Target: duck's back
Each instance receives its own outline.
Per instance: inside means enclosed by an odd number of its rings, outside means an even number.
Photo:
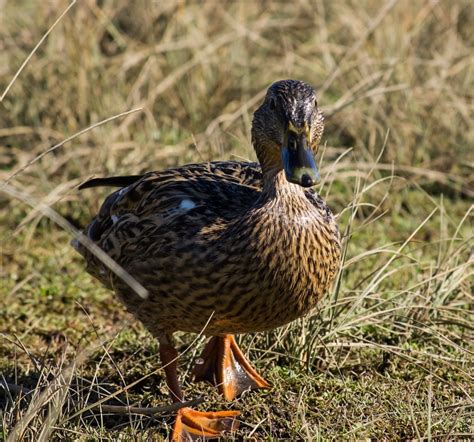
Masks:
[[[162,219],[161,224],[169,225],[177,217],[192,210],[202,213],[205,209],[206,215],[212,217],[211,221],[216,218],[228,219],[236,216],[240,210],[244,210],[258,198],[262,183],[262,176],[259,164],[240,162],[211,162],[191,165],[160,171],[150,172],[142,175],[93,179],[83,184],[80,188],[117,185],[122,188],[107,197],[98,214],[86,229],[87,236],[95,242],[103,240],[111,226],[123,215],[131,214],[141,218],[149,216]],[[202,223],[207,221],[202,217]]]

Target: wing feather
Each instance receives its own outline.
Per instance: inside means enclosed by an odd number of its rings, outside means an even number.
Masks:
[[[80,189],[102,186],[118,186],[123,187],[107,197],[97,215],[85,230],[91,240],[98,242],[119,222],[126,222],[126,216],[142,219],[153,218],[158,225],[169,224],[175,217],[187,212],[202,210],[201,218],[209,220],[219,218],[227,219],[235,216],[239,209],[243,210],[255,201],[261,189],[262,177],[260,166],[256,163],[232,162],[212,162],[189,165],[164,171],[150,172],[145,174],[92,179],[81,185]],[[192,201],[192,208],[183,206],[183,201]]]

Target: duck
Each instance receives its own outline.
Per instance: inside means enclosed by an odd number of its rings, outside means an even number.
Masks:
[[[281,326],[308,314],[329,290],[337,274],[341,258],[341,240],[335,217],[326,203],[314,189],[320,178],[315,159],[324,129],[324,120],[313,86],[298,80],[280,80],[270,85],[261,104],[252,117],[251,140],[259,162],[227,161],[206,162],[135,175],[94,178],[83,183],[78,189],[106,186],[118,188],[106,198],[97,214],[83,231],[88,240],[100,248],[146,290],[146,296],[138,293],[129,282],[113,271],[82,241],[73,240],[73,245],[85,259],[87,271],[117,295],[119,299],[159,342],[159,355],[164,368],[167,386],[173,402],[183,402],[184,398],[177,372],[178,353],[172,336],[176,332],[203,333],[209,340],[193,371],[194,381],[206,381],[216,386],[227,401],[231,401],[246,390],[271,388],[270,384],[254,369],[237,343],[235,335],[267,331]],[[177,411],[171,434],[173,441],[217,438],[238,426],[239,411],[199,411],[189,406]]]

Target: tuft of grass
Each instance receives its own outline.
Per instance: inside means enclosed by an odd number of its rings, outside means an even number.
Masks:
[[[235,158],[254,159],[249,134],[251,115],[269,84],[279,78],[300,78],[318,87],[327,127],[320,156],[323,181],[318,189],[337,214],[344,237],[344,261],[334,288],[311,315],[272,332],[241,337],[242,347],[273,386],[272,392],[251,392],[227,405],[210,386],[189,384],[189,374],[204,339],[179,333],[181,374],[188,399],[205,399],[204,409],[241,409],[242,428],[228,440],[244,438],[306,440],[403,439],[468,440],[474,437],[473,229],[472,114],[473,65],[472,60],[474,9],[470,1],[438,2],[319,0],[288,2],[127,2],[76,2],[60,17],[70,3],[62,0],[39,3],[27,0],[2,4],[0,16],[0,180],[0,438],[14,440],[72,439],[77,440],[160,440],[168,436],[173,412],[165,407],[168,398],[155,341],[104,288],[85,273],[83,263],[69,246],[70,236],[47,217],[48,213],[82,227],[98,209],[108,190],[89,190],[78,195],[73,188],[91,175],[129,174],[191,162]],[[142,414],[154,406],[158,412],[152,416]]]

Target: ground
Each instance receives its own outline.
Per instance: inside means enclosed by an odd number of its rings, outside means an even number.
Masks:
[[[253,438],[257,440],[333,440],[386,439],[472,440],[474,436],[473,230],[472,111],[473,68],[471,23],[474,17],[471,1],[448,2],[366,1],[232,2],[225,8],[218,2],[97,2],[89,0],[74,4],[20,72],[0,103],[0,318],[0,437],[16,440],[163,440],[169,432],[173,412],[163,410],[152,417],[103,408],[98,405],[131,405],[146,408],[169,404],[155,340],[128,314],[114,296],[84,271],[84,262],[69,245],[72,236],[64,224],[81,227],[95,214],[108,190],[76,191],[75,186],[92,175],[129,174],[196,161],[243,158],[254,161],[249,132],[252,113],[272,80],[297,77],[316,85],[326,117],[326,130],[318,159],[323,178],[318,190],[337,214],[344,241],[344,262],[333,289],[310,316],[275,331],[238,337],[243,350],[273,389],[248,393],[228,404],[209,385],[191,383],[190,372],[203,344],[203,338],[179,333],[180,373],[188,400],[204,398],[199,410],[234,409],[242,411],[240,430],[228,439]],[[24,60],[69,3],[58,0],[39,4],[29,1],[7,2],[0,11],[0,95],[5,91]]]

